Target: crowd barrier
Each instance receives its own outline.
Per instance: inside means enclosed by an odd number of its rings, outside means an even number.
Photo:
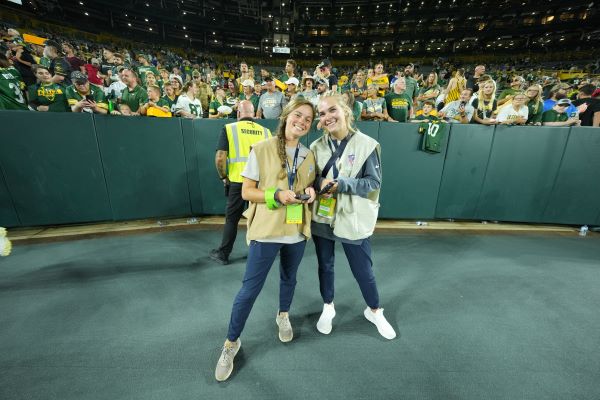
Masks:
[[[52,225],[105,221],[224,214],[225,202],[222,185],[215,171],[214,158],[217,139],[224,124],[232,121],[136,118],[79,114],[38,113],[0,110],[0,227]],[[576,127],[572,128],[462,125],[452,125],[446,137],[442,153],[432,154],[419,150],[420,135],[416,124],[358,122],[358,129],[381,142],[383,177],[380,218],[429,220],[436,219],[489,220],[540,223],[600,225],[600,131],[594,128]],[[308,145],[321,134],[314,129],[302,140]],[[277,120],[262,120],[263,125],[275,130]]]

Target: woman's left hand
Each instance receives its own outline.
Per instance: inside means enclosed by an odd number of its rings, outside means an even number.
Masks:
[[[311,196],[310,199],[309,199],[305,202],[309,204],[313,203],[316,198],[316,192],[313,187],[307,187],[305,190],[305,194],[307,194]]]

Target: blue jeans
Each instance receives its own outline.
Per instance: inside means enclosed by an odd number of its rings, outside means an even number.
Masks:
[[[269,271],[278,253],[280,253],[280,285],[279,312],[288,312],[292,302],[296,283],[296,274],[303,255],[306,244],[305,240],[295,244],[269,243],[251,241],[249,248],[246,270],[243,280],[243,284],[234,301],[227,337],[231,341],[235,341],[240,336],[255,301],[262,289]]]
[[[342,242],[343,247],[352,272],[359,286],[366,304],[373,309],[379,308],[379,297],[376,283],[372,268],[371,250],[370,239],[368,238],[363,240],[360,245],[346,243]],[[320,286],[320,290],[324,303],[329,303],[333,302],[334,296],[334,271],[335,249],[335,241],[325,238],[319,236],[313,235],[319,267],[318,267]]]

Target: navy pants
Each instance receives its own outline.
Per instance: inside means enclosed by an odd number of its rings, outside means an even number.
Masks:
[[[351,244],[342,242],[343,247],[352,272],[359,286],[366,304],[373,309],[379,308],[379,297],[375,279],[372,268],[371,250],[370,239],[363,239],[360,245],[356,244]],[[334,272],[335,250],[335,241],[319,236],[313,235],[318,261],[318,269],[320,285],[320,290],[324,303],[329,303],[333,302],[334,296]]]
[[[249,248],[246,270],[243,280],[243,284],[234,301],[227,337],[231,341],[235,341],[240,336],[255,301],[262,289],[269,271],[278,253],[280,254],[280,285],[279,312],[288,312],[291,305],[296,284],[296,274],[304,252],[306,240],[294,244],[270,243],[251,241]]]

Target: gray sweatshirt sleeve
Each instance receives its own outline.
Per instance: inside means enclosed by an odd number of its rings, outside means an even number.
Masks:
[[[338,177],[338,192],[356,195],[366,198],[369,193],[380,188],[382,176],[379,155],[375,149],[366,161],[356,178],[344,177]]]

